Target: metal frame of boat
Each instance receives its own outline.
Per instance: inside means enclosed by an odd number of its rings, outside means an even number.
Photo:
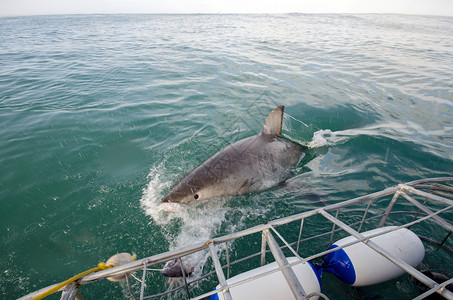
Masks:
[[[128,276],[126,276],[127,286],[132,298],[137,299],[151,299],[178,292],[177,297],[184,295],[191,300],[204,299],[216,293],[222,293],[225,299],[233,299],[229,290],[236,286],[247,283],[276,272],[281,272],[296,299],[306,299],[316,296],[327,299],[326,295],[319,293],[307,295],[290,267],[321,258],[329,253],[356,243],[363,243],[405,271],[427,287],[428,291],[413,299],[422,299],[434,293],[438,293],[447,299],[453,299],[453,293],[444,287],[453,283],[453,277],[439,284],[370,240],[372,237],[403,228],[407,228],[430,220],[440,229],[435,232],[443,232],[441,240],[435,241],[430,237],[418,236],[424,241],[435,245],[452,254],[453,249],[448,245],[452,243],[450,236],[453,231],[453,222],[441,216],[453,212],[453,177],[444,177],[419,180],[397,185],[378,192],[275,220],[234,233],[219,237],[181,249],[166,252],[141,259],[136,261],[88,275],[62,289],[61,299],[79,299],[80,295],[77,290],[79,286],[122,274],[129,274],[141,282],[139,291],[133,291]],[[181,258],[200,251],[209,251],[214,270],[200,276],[188,276],[182,267],[183,280],[181,286],[153,295],[145,295],[146,279],[151,267],[176,259],[182,264]],[[280,267],[229,285],[226,279],[230,277],[230,268],[235,264],[260,256],[261,265],[266,264],[266,255],[270,252]],[[240,238],[261,233],[261,248],[258,252],[231,262],[229,250],[232,242]],[[304,258],[299,253],[300,245],[320,238],[330,237],[326,250]],[[197,296],[192,296],[190,290],[191,285],[215,274],[220,287]],[[328,231],[313,236],[305,237],[308,228],[304,227],[308,219],[315,216],[321,216],[330,224]],[[339,216],[341,211],[356,205],[365,206],[361,220],[352,222],[345,216],[342,221]],[[371,222],[377,223],[377,227],[382,227],[390,221],[394,227],[373,236],[365,236],[360,233],[363,226]],[[278,227],[293,222],[298,223],[292,227],[298,231],[298,240],[289,243],[278,230]],[[356,237],[355,241],[333,249],[328,249],[332,243],[334,234],[341,232]],[[19,299],[31,299],[47,291],[57,285],[52,285],[27,295]],[[410,221],[399,224],[397,218],[392,218],[394,214],[410,216]],[[288,263],[284,251],[298,258],[295,263]],[[218,257],[218,246],[222,246],[222,260],[226,262],[223,266]],[[375,204],[380,200],[380,207],[388,198],[389,204],[383,208],[377,208]],[[396,211],[395,204],[402,202],[402,210]],[[141,281],[133,272],[141,270]],[[280,240],[281,247],[275,237]]]

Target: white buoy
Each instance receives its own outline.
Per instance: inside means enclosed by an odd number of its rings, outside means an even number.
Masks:
[[[398,277],[406,272],[380,254],[360,241],[359,243],[352,245],[328,254],[325,259],[321,269],[333,273],[342,281],[353,286],[365,286],[380,283]],[[418,236],[408,229],[403,228],[369,239],[394,256],[414,267],[420,264],[424,258],[425,252],[424,246]],[[349,236],[334,243],[331,248],[340,247],[357,239],[353,236]],[[364,236],[368,236],[389,230],[396,226],[389,226],[376,229],[362,233]]]
[[[134,258],[131,254],[127,253],[118,253],[109,258],[104,265],[113,267],[117,266],[131,262],[135,259]],[[121,281],[126,279],[127,274],[122,274],[124,275],[120,275],[109,277],[106,279],[113,282]]]
[[[231,296],[235,300],[245,299],[243,300],[257,299],[264,300],[287,299],[295,299],[281,271],[277,271],[269,275],[257,279],[234,287],[230,289]],[[319,280],[314,271],[309,263],[302,263],[291,267],[307,295],[314,293],[320,293],[321,289]],[[227,284],[233,284],[238,282],[264,273],[279,268],[277,263],[274,262],[258,268],[242,273],[227,280]],[[210,296],[209,300],[223,300],[224,298],[221,292]],[[288,257],[287,259],[290,264],[299,260],[295,257]],[[309,299],[317,300],[319,296],[314,296]],[[220,286],[215,287],[219,288]]]

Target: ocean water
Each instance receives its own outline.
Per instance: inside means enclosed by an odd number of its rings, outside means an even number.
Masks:
[[[271,220],[373,192],[400,183],[424,177],[453,176],[453,18],[398,15],[325,15],[290,14],[286,15],[85,15],[0,18],[0,293],[2,299],[13,299],[65,279],[94,266],[117,252],[134,253],[140,258],[184,246]],[[172,213],[162,212],[157,204],[177,179],[230,143],[259,132],[268,113],[278,105],[285,105],[284,135],[311,148],[285,185],[254,194],[216,199],[200,206],[181,208]],[[327,276],[322,287],[339,292],[330,299],[406,298],[416,294],[407,276],[376,287],[359,290],[346,289],[335,278]],[[128,299],[125,285],[100,282],[80,288],[86,299]],[[451,273],[453,261],[435,253],[428,267]],[[157,273],[150,291],[164,291],[169,283]],[[197,257],[201,269],[207,257]]]

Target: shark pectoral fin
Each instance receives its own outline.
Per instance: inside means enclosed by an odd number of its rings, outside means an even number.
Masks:
[[[262,134],[274,135],[281,136],[282,124],[283,115],[284,111],[284,106],[279,106],[272,111],[267,118],[262,130]]]

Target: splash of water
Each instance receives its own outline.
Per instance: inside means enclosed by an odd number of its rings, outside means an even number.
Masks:
[[[345,131],[340,131],[334,132],[329,129],[322,129],[324,130],[319,130],[315,132],[314,131],[313,137],[309,144],[308,145],[309,148],[317,148],[327,146],[331,146],[339,144],[348,140],[348,137],[352,135],[350,134],[349,134]]]
[[[168,180],[165,180],[161,174],[165,174],[165,168],[162,162],[159,165],[152,168],[148,176],[149,182],[143,193],[141,200],[141,204],[146,214],[151,217],[154,223],[160,226],[164,235],[168,242],[170,250],[182,248],[195,243],[205,242],[213,237],[220,228],[225,219],[225,215],[229,208],[224,205],[224,201],[220,199],[190,206],[184,206],[176,203],[172,203],[161,205],[160,200],[165,189],[169,188],[170,184]],[[183,258],[184,265],[194,266],[194,271],[195,275],[200,275],[209,257],[209,253],[206,251],[202,252],[198,252]],[[170,284],[175,280],[169,279]],[[177,232],[174,232],[176,223]],[[217,250],[222,251],[222,246]]]
[[[180,235],[178,239],[172,241],[171,245],[175,247],[181,247],[201,241],[209,239],[224,219],[227,208],[223,205],[223,201],[210,201],[197,205],[185,206],[174,203],[166,203],[161,205],[160,203],[164,190],[170,186],[170,181],[162,179],[161,174],[165,174],[165,169],[162,163],[157,166],[152,168],[148,176],[149,182],[143,193],[141,200],[141,204],[144,209],[146,214],[151,217],[156,224],[162,227],[164,227],[178,218],[182,224]]]

